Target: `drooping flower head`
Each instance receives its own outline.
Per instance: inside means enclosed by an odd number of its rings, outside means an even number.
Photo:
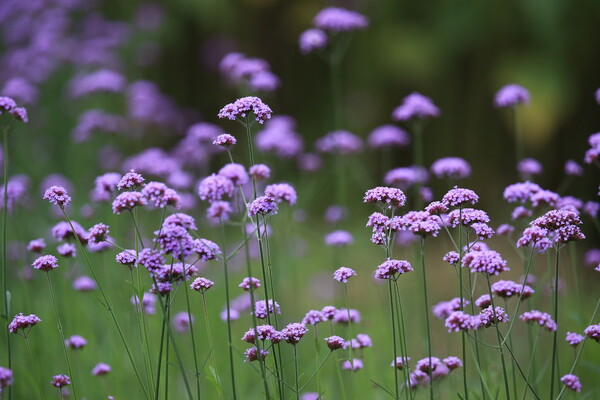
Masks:
[[[67,191],[64,187],[60,186],[51,186],[46,190],[44,194],[43,199],[48,200],[53,204],[63,208],[68,205],[71,201],[71,197],[68,195]]]
[[[568,374],[561,377],[560,381],[569,389],[574,391],[578,393],[581,392],[582,386],[579,379],[576,375],[570,374]]]
[[[255,116],[255,120],[262,124],[272,116],[272,111],[270,107],[264,103],[259,97],[247,96],[238,99],[234,102],[226,105],[219,111],[218,116],[221,120],[225,118],[231,120],[241,119],[243,122],[252,112]]]
[[[416,92],[405,97],[402,104],[393,110],[392,119],[396,121],[407,121],[415,118],[424,119],[434,117],[438,117],[440,113],[439,108],[433,103],[431,99]]]
[[[357,12],[338,7],[329,7],[322,10],[314,17],[313,21],[314,27],[333,33],[339,33],[365,29],[368,25],[369,22],[367,18],[361,14]]]
[[[517,105],[523,104],[525,105],[529,103],[530,97],[529,92],[523,87],[516,84],[508,84],[503,87],[496,93],[494,101],[496,107],[513,107]]]

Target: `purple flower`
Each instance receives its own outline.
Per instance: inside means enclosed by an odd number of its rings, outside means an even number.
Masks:
[[[510,236],[514,231],[514,227],[508,224],[501,224],[496,230],[497,235],[506,236]]]
[[[149,315],[153,315],[156,311],[155,306],[157,298],[155,294],[144,292],[141,302],[141,305],[145,314]],[[131,296],[130,303],[135,306],[139,311],[140,307],[140,299],[136,296]]]
[[[104,92],[107,93],[116,93],[121,92],[124,90],[126,83],[125,77],[119,73],[110,70],[102,69],[85,75],[81,75],[71,80],[70,85],[70,95],[72,99],[74,99],[96,93]]]
[[[406,201],[406,197],[402,190],[395,188],[388,187],[384,187],[380,186],[369,190],[364,194],[363,201],[365,203],[375,203],[382,206],[391,207],[403,207]]]
[[[583,209],[583,211],[591,217],[595,219],[597,215],[600,210],[600,203],[592,201],[588,201],[584,204]]]
[[[116,255],[116,262],[123,265],[129,266],[130,268],[134,266],[136,262],[135,250],[133,250],[129,249],[121,252]]]
[[[426,211],[411,211],[400,218],[400,228],[408,230],[414,234],[419,235],[425,238],[428,236],[437,237],[442,227],[438,218],[431,215]]]
[[[41,320],[37,315],[31,314],[27,316],[21,313],[15,316],[9,325],[9,332],[17,335],[19,330],[23,330],[22,335],[27,337],[27,333],[25,331],[38,324]]]
[[[582,176],[584,172],[583,167],[573,160],[569,160],[565,162],[564,170],[565,174],[571,176]]]
[[[75,233],[79,239],[83,244],[87,244],[87,233],[80,224],[75,221],[71,221],[71,223],[61,221],[52,228],[52,236],[57,240],[63,241],[75,238],[71,224],[75,230]]]
[[[535,246],[539,250],[544,250],[550,247],[551,243],[547,237],[548,235],[548,230],[537,226],[530,226],[524,230],[522,236],[518,239],[517,243],[517,247],[525,247],[531,245]]]
[[[337,230],[330,233],[325,236],[325,242],[328,246],[335,247],[342,247],[351,245],[353,242],[353,236],[349,232],[341,230]]]
[[[1,367],[0,368],[0,393],[2,393],[2,389],[6,387],[11,386],[13,382],[13,374],[11,370],[7,368]]]
[[[98,176],[95,180],[94,185],[94,189],[92,193],[92,200],[100,202],[109,201],[111,197],[113,192],[117,189],[117,186],[121,179],[121,175],[117,173],[111,172]]]
[[[30,241],[27,246],[27,250],[34,253],[40,253],[44,250],[46,246],[45,242],[43,238],[38,238],[40,239],[35,239]]]
[[[404,190],[415,184],[420,184],[425,183],[428,179],[428,174],[425,168],[418,166],[413,166],[409,167],[403,167],[395,168],[387,172],[384,178],[384,184],[397,186]]]
[[[496,306],[494,309],[491,305],[481,311],[478,317],[480,325],[484,327],[489,327],[500,322],[508,322],[509,318],[507,313],[505,312],[503,308]]]
[[[478,318],[465,313],[462,311],[453,311],[445,320],[445,326],[448,330],[448,332],[456,332],[477,329],[479,325],[479,320]]]
[[[261,124],[272,117],[272,111],[270,107],[264,103],[263,103],[261,99],[257,97],[248,96],[237,99],[234,103],[227,104],[219,111],[218,116],[221,119],[228,118],[226,119],[233,120],[246,118],[250,112],[254,113],[257,121]]]
[[[62,374],[58,375],[55,375],[50,383],[53,387],[54,386],[58,388],[61,388],[71,384],[70,378],[66,375]]]
[[[161,248],[166,254],[170,254],[178,260],[183,260],[189,256],[194,252],[194,240],[185,228],[175,225],[162,226],[162,229],[154,232],[155,236],[154,242],[159,244]]]
[[[536,193],[532,194],[530,198],[533,207],[538,207],[541,205],[546,205],[552,207],[556,206],[560,200],[560,196],[558,194],[548,190],[541,190]]]
[[[335,307],[331,306],[325,306],[321,311],[326,318],[326,319],[331,320],[333,320],[336,315],[338,311]]]
[[[494,102],[497,107],[513,107],[520,104],[528,104],[530,99],[529,93],[524,87],[514,84],[508,84],[500,89],[495,96]]]
[[[378,266],[375,272],[375,278],[380,279],[388,279],[397,280],[399,276],[405,273],[414,271],[411,265],[407,260],[400,260],[390,259],[392,260],[387,260]]]
[[[264,359],[269,353],[269,351],[265,350],[260,350],[260,357],[259,355],[258,349],[255,347],[253,347],[246,350],[245,349],[244,355],[245,353],[245,358],[244,362],[249,362],[256,361],[260,358],[260,359]]]
[[[357,310],[353,309],[348,310],[348,309],[343,308],[337,310],[332,320],[335,323],[348,324],[349,318],[351,323],[356,323],[360,322],[361,318],[361,314]],[[324,312],[325,315],[325,311]]]
[[[468,162],[462,158],[456,157],[448,157],[439,159],[432,164],[431,168],[431,172],[439,179],[445,178],[458,179],[463,179],[469,177],[471,173],[471,168]]]
[[[391,124],[387,124],[375,128],[370,134],[367,141],[369,146],[374,149],[383,149],[391,147],[406,147],[410,142],[410,138],[406,132],[397,126]]]
[[[425,209],[429,214],[434,215],[440,215],[447,212],[449,210],[448,209],[443,203],[438,201],[434,201],[429,204]]]
[[[15,99],[24,104],[36,104],[38,97],[38,91],[37,87],[24,78],[18,77],[13,77],[6,81],[5,85],[0,91],[2,93],[9,98]]]
[[[154,250],[149,248],[145,248],[140,251],[137,258],[137,263],[143,266],[151,272],[152,272],[160,268],[166,261],[162,254],[162,252],[158,250]],[[135,253],[132,250],[131,253]]]
[[[277,203],[286,202],[292,206],[296,204],[297,199],[297,195],[295,189],[290,185],[286,183],[281,183],[277,184],[273,184],[269,185],[265,188],[265,196],[271,197],[277,201]]]
[[[17,105],[16,103],[12,98],[3,96],[5,97],[0,97],[0,114],[4,113],[2,112],[7,112],[16,107]]]
[[[76,255],[76,248],[74,244],[68,243],[64,243],[66,244],[59,245],[57,248],[57,253],[63,257],[75,257]]]
[[[347,32],[365,29],[368,25],[369,22],[367,18],[361,14],[357,12],[338,7],[329,7],[322,10],[314,17],[313,22],[314,26],[320,29],[336,33]]]
[[[146,198],[149,201],[157,208],[164,208],[168,205],[178,208],[181,201],[180,197],[174,190],[169,188],[164,184],[160,182],[150,182],[142,188],[141,192]]]
[[[311,310],[306,313],[306,314],[302,321],[303,324],[308,325],[315,325],[318,323],[327,321],[327,319],[324,314],[320,311],[316,310]]]
[[[238,286],[239,287],[246,291],[250,291],[252,289],[258,289],[261,285],[261,283],[259,279],[252,277],[245,277],[242,281]]]
[[[523,299],[527,299],[533,295],[534,291],[530,286],[520,284],[512,281],[504,280],[500,280],[491,285],[492,293],[500,297],[505,298],[510,298],[514,296],[519,296]]]
[[[263,164],[256,164],[252,166],[251,166],[249,170],[249,172],[252,177],[255,181],[260,181],[269,178],[271,173],[270,169],[267,165]]]
[[[255,142],[258,149],[265,153],[272,153],[280,158],[287,159],[293,158],[299,156],[303,149],[304,145],[302,136],[296,130],[296,123],[294,119],[288,116],[277,116],[268,121],[260,132],[258,132],[255,138]],[[301,165],[303,160],[299,159]]]
[[[582,386],[579,379],[576,375],[571,374],[567,374],[560,378],[561,381],[567,388],[576,392],[580,392],[582,388]]]
[[[404,357],[398,356],[391,364],[390,366],[394,367],[400,370],[402,370],[407,366],[411,359],[410,357]]]
[[[43,199],[49,200],[51,204],[57,205],[62,208],[68,205],[71,201],[71,197],[67,194],[67,190],[61,186],[51,186],[46,190],[44,196],[43,194]]]
[[[105,241],[108,235],[109,231],[109,226],[101,223],[98,223],[88,230],[88,243],[99,243]]]
[[[278,213],[278,208],[277,201],[272,197],[266,196],[262,196],[257,198],[248,204],[248,216],[251,217],[259,214],[264,216],[269,215],[274,215]]]
[[[362,360],[354,358],[355,359],[343,361],[342,365],[342,369],[355,372],[363,368],[363,364]]]
[[[596,248],[594,248],[587,251],[584,257],[584,261],[585,265],[592,266],[594,266],[600,263],[600,249]]]
[[[415,92],[403,98],[403,103],[395,109],[392,114],[392,119],[396,121],[408,121],[415,117],[422,119],[433,117],[438,117],[440,113],[439,108],[433,103],[431,99],[416,92]]]
[[[600,343],[600,324],[595,324],[597,325],[591,325],[587,327],[584,331],[588,338],[595,340],[595,341]]]
[[[221,175],[213,174],[205,178],[201,181],[198,187],[198,194],[201,200],[206,200],[210,202],[222,200],[224,196],[228,198],[232,196],[235,189],[233,182],[229,179]]]
[[[286,326],[281,332],[287,343],[293,344],[293,345],[297,344],[306,333],[308,333],[308,328],[302,323],[291,323]]]
[[[56,257],[51,255],[45,255],[39,257],[34,261],[32,265],[35,269],[40,270],[46,272],[52,271],[54,269],[59,267],[58,262]]]
[[[87,276],[83,276],[76,278],[73,282],[73,287],[75,290],[84,292],[87,291],[91,291],[97,289],[97,285],[93,279]]]
[[[76,349],[81,349],[87,345],[87,341],[81,336],[77,335],[73,335],[71,336],[65,340],[65,346],[75,350]]]
[[[333,335],[335,336],[331,336],[324,339],[326,341],[327,345],[330,350],[344,349],[346,347],[345,342],[345,341],[342,337]]]
[[[459,188],[456,186],[450,190],[444,195],[442,199],[442,203],[448,207],[461,207],[467,204],[475,205],[479,200],[479,196],[473,191],[468,189]]]
[[[299,37],[299,44],[300,52],[305,55],[308,54],[317,49],[321,49],[326,47],[328,43],[328,39],[326,34],[322,29],[311,28],[301,33]]]
[[[232,163],[227,164],[219,170],[218,174],[228,179],[235,185],[243,185],[248,182],[249,178],[244,166],[240,164]]]
[[[208,279],[203,277],[199,277],[194,280],[190,286],[193,290],[203,293],[207,291],[209,289],[214,285],[214,284],[215,283]]]
[[[187,332],[191,329],[191,325],[193,322],[193,315],[190,321],[190,316],[187,311],[183,311],[176,314],[173,318],[172,323],[174,328],[176,332],[181,333]]]
[[[489,307],[491,304],[491,298],[489,294],[484,294],[479,297],[479,298],[475,300],[475,305],[483,309]]]
[[[101,363],[96,364],[91,371],[92,375],[97,376],[101,376],[106,375],[111,372],[111,368],[110,365],[101,362]]]
[[[452,356],[445,358],[441,361],[451,370],[453,370],[459,367],[462,367],[463,365],[462,361],[459,358]]]
[[[442,364],[439,358],[435,357],[427,357],[422,359],[418,360],[415,366],[415,370],[423,372],[435,371],[436,369],[442,365]]]
[[[233,211],[229,203],[225,201],[215,201],[211,203],[206,212],[207,217],[211,219],[215,219],[219,220],[220,219],[224,221],[228,220],[231,212]]]
[[[510,203],[517,202],[524,203],[529,200],[530,200],[531,196],[541,190],[542,190],[540,186],[532,182],[526,181],[527,182],[513,184],[506,187],[503,193],[504,199]]]
[[[570,346],[575,347],[585,339],[585,337],[577,333],[569,332],[567,332],[565,340]]]
[[[222,254],[221,250],[217,244],[207,239],[194,239],[193,244],[193,250],[200,258],[200,260],[204,262],[218,259],[218,255]]]
[[[490,219],[488,215],[485,211],[480,210],[471,208],[464,208],[460,209],[456,209],[447,214],[446,220],[452,227],[456,227],[460,224],[467,226],[471,225],[475,223],[489,223]]]
[[[329,133],[315,142],[315,146],[316,150],[322,153],[334,153],[346,155],[350,154],[359,153],[363,148],[363,143],[361,138],[351,132],[343,130],[336,130]]]
[[[213,144],[227,148],[237,143],[237,141],[235,137],[229,134],[220,134],[213,142]]]
[[[163,226],[174,225],[180,226],[188,230],[198,230],[195,223],[195,219],[191,216],[183,213],[176,213],[166,217],[163,223]]]
[[[116,197],[112,204],[112,209],[114,214],[120,214],[124,211],[131,211],[134,207],[139,206],[143,206],[147,204],[147,201],[144,195],[139,192],[131,191],[122,193]]]
[[[458,253],[454,251],[450,251],[444,255],[443,260],[449,264],[453,265],[458,264],[459,260],[460,262],[460,257]]]
[[[317,154],[313,153],[308,153],[298,156],[298,167],[301,171],[310,172],[315,172],[320,169],[322,165],[322,161],[321,157]]]
[[[459,297],[452,299],[448,301],[443,301],[438,303],[432,307],[432,311],[435,316],[440,319],[445,319],[450,316],[453,312],[460,310],[470,303],[467,299],[463,299],[462,306],[461,308],[461,302]]]
[[[256,302],[254,308],[254,312],[257,318],[262,319],[267,318],[267,313],[271,314],[275,313],[276,314],[281,314],[280,308],[279,304],[270,299],[268,301],[268,309],[267,306],[267,302],[264,300],[260,300]]]
[[[16,120],[25,123],[29,123],[27,111],[25,108],[21,107],[12,108],[9,112]]]
[[[536,160],[532,158],[527,158],[520,161],[517,165],[517,169],[522,179],[530,179],[535,176],[541,175],[543,171],[542,165]]]
[[[120,190],[129,189],[137,187],[142,187],[145,180],[141,174],[137,173],[132,169],[123,176],[120,180],[117,185],[117,189]]]
[[[333,276],[336,281],[341,282],[345,284],[347,283],[349,278],[357,275],[356,273],[353,269],[346,267],[340,267],[334,272]]]
[[[506,267],[507,261],[502,258],[498,252],[491,250],[485,250],[483,251],[471,251],[465,254],[462,261],[462,266],[470,268],[472,272],[481,272],[486,273],[489,275],[497,275],[502,272],[510,270]]]

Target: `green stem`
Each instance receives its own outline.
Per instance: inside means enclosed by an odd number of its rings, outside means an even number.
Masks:
[[[188,318],[190,325],[190,333],[192,344],[192,348],[194,363],[196,383],[197,399],[200,400],[201,398],[200,375],[199,366],[198,368],[197,351],[194,330],[194,325],[191,313],[191,307],[189,297],[189,292],[190,288],[188,284],[185,284],[184,292],[185,292],[186,303]],[[184,262],[182,262],[184,269],[184,282],[187,275],[187,273]]]
[[[37,363],[33,355],[29,341],[28,337],[26,335],[25,337],[25,341],[28,354],[31,362],[33,366],[35,381],[36,381],[36,385],[40,399],[44,399],[45,397],[42,391],[42,390],[40,382],[38,368]]]
[[[293,344],[294,352],[295,375],[295,387],[296,399],[298,400],[300,399],[299,394],[299,382],[298,365],[297,348],[296,344]]]
[[[224,267],[225,287],[226,296],[227,318],[227,334],[228,340],[229,360],[231,379],[231,384],[233,395],[234,400],[237,399],[235,380],[234,364],[233,355],[231,327],[230,304],[229,282],[228,265],[226,257],[224,257],[223,260]],[[222,250],[223,254],[226,254],[226,240],[224,224],[222,220],[220,219],[221,232],[222,236]]]
[[[422,236],[420,239],[420,251],[421,267],[423,284],[424,300],[424,307],[426,323],[427,337],[427,343],[429,362],[428,377],[429,375],[429,388],[430,400],[434,399],[433,383],[432,372],[432,362],[431,337],[429,315],[428,297],[427,288],[427,284],[425,268],[425,259],[424,240],[425,240]]]
[[[166,324],[168,323],[163,314],[163,321],[161,331],[159,354],[157,368],[156,382],[155,391],[155,400],[158,400],[159,396],[161,371],[163,351],[164,347],[165,339]]]
[[[535,356],[535,354],[539,340],[541,329],[542,328],[538,328],[536,337],[531,351],[530,362],[528,366],[526,378],[526,385],[523,393],[522,400],[525,400],[529,384],[529,381],[530,375],[533,369],[533,365]]]
[[[558,294],[559,272],[559,250],[558,245],[555,249],[555,274],[554,291],[553,305],[554,313],[553,317],[556,324],[558,324]],[[550,399],[554,399],[555,377],[555,372],[560,372],[556,370],[557,346],[557,340],[558,328],[553,333],[552,360],[551,362]]]
[[[491,288],[491,284],[489,279],[489,275],[486,274],[486,278],[491,302],[493,321],[496,330],[498,342],[498,347],[500,354],[501,361],[504,381],[507,400],[510,400],[510,392],[507,373],[506,368],[504,357],[503,346],[503,341],[500,332],[498,324],[498,320],[496,314],[496,310],[493,298],[493,294]]]
[[[211,359],[217,380],[217,383],[219,387],[219,394],[221,399],[223,399],[223,394],[220,388],[220,378],[217,372],[217,365],[215,355],[215,348],[213,342],[208,313],[208,309],[204,291],[202,294],[203,310],[206,326],[208,341],[210,352]]]
[[[392,334],[394,365],[397,361],[397,354],[396,333],[395,314],[393,296],[392,287],[392,283],[390,279],[388,282],[390,302],[390,309],[392,330]],[[399,399],[399,391],[398,372],[398,368],[394,367],[394,387],[395,399]]]
[[[348,324],[349,342],[350,342],[349,346],[349,350],[351,371],[350,375],[351,387],[353,395],[353,398],[356,398],[356,389],[354,381],[354,361],[352,341],[353,335],[352,324],[349,305],[347,288],[347,284],[344,284],[344,294],[346,310],[347,310]]]
[[[9,158],[8,131],[8,124],[6,118],[6,113],[2,113],[3,124],[4,162],[4,168],[3,172],[4,178],[3,208],[2,233],[2,255],[3,259],[2,266],[2,285],[3,289],[2,296],[4,304],[4,315],[8,320],[10,313],[9,305],[10,297],[7,285],[7,276],[6,272],[7,268],[7,229],[8,207],[8,162]],[[8,369],[12,370],[12,363],[11,340],[10,335],[7,331],[6,334],[7,360]],[[9,399],[12,399],[12,386],[9,386]]]

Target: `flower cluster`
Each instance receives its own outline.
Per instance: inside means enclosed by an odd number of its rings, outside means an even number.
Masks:
[[[241,119],[243,122],[251,112],[255,115],[255,120],[262,124],[272,116],[272,111],[270,107],[263,102],[259,97],[248,96],[237,99],[235,102],[226,105],[219,111],[218,116],[221,119],[227,119],[232,120]]]
[[[532,310],[522,314],[519,318],[525,322],[530,323],[535,323],[549,331],[556,331],[557,325],[548,313],[541,312],[537,310]]]

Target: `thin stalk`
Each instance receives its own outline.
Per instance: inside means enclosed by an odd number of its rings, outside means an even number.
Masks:
[[[309,379],[299,388],[298,392],[301,392],[315,377],[319,375],[319,372],[327,361],[333,351],[330,351],[323,361],[318,365],[317,364],[317,369]],[[320,391],[319,394],[320,396]]]
[[[516,369],[515,360],[511,360],[511,376],[513,388],[513,393],[516,398],[517,395],[517,390],[516,373]],[[511,335],[506,335],[507,339],[508,337],[510,348],[514,348],[513,340],[513,336]],[[504,305],[505,310],[508,310],[508,303],[506,298],[504,298]],[[515,318],[517,314],[515,312]]]
[[[163,352],[164,345],[165,341],[165,337],[166,325],[167,321],[163,314],[163,321],[161,331],[159,354],[157,366],[156,384],[155,389],[155,400],[158,400],[159,396],[160,384],[161,371]]]
[[[427,336],[427,340],[429,363],[428,376],[429,374],[429,390],[430,400],[434,399],[433,383],[432,374],[432,364],[431,335],[430,331],[429,310],[428,301],[427,284],[425,268],[424,238],[422,236],[420,239],[420,251],[421,267],[423,284],[425,313]]]
[[[388,282],[390,302],[390,309],[391,317],[393,349],[394,363],[396,363],[397,357],[398,351],[397,353],[396,334],[396,330],[394,305],[392,289],[392,283],[390,279]],[[395,399],[399,399],[398,368],[394,368],[394,387]]]
[[[8,134],[8,125],[6,113],[2,113],[3,127],[4,159],[4,167],[3,171],[4,179],[3,207],[2,238],[2,255],[3,259],[2,264],[2,285],[3,289],[2,294],[4,305],[4,316],[8,319],[10,314],[9,303],[9,294],[7,284],[7,277],[6,273],[7,267],[7,229],[8,207],[8,164],[9,157]],[[7,360],[8,369],[12,370],[12,363],[11,340],[10,335],[7,331],[6,334]],[[9,399],[12,399],[12,386],[9,386]]]
[[[558,245],[555,249],[555,274],[553,306],[554,312],[553,319],[558,326],[558,294],[559,272],[559,250]],[[554,394],[555,380],[554,382],[555,375],[556,370],[557,346],[557,340],[558,328],[553,333],[552,360],[551,362],[550,399],[554,399]]]
[[[400,341],[401,351],[403,354],[403,364],[408,354],[406,340],[406,336],[404,320],[404,316],[402,304],[400,296],[399,286],[398,285],[397,280],[394,280],[396,302],[397,310],[396,317],[398,320],[397,324],[400,332]],[[403,388],[400,392],[404,391],[406,397],[407,399],[412,397],[412,389],[410,385],[406,385],[406,382],[409,382],[410,367],[407,362],[403,368],[404,380]],[[403,390],[409,388],[405,391]]]
[[[538,327],[536,336],[532,349],[530,358],[530,362],[528,366],[526,378],[526,385],[523,393],[522,400],[525,400],[528,389],[530,375],[533,369],[534,357],[537,347],[539,340],[541,329],[541,327]]]
[[[299,382],[298,365],[297,348],[296,344],[293,344],[294,352],[295,375],[295,387],[296,399],[298,400],[300,399],[299,394]]]
[[[504,380],[506,395],[507,400],[510,400],[510,392],[507,373],[506,368],[504,357],[502,336],[501,336],[496,315],[496,310],[494,302],[491,288],[491,284],[489,279],[489,275],[486,274],[486,278],[491,302],[494,325],[496,330],[498,342],[498,347],[500,354]]]
[[[189,292],[190,288],[188,284],[185,284],[185,290],[184,288],[185,295],[188,318],[190,325],[190,333],[192,344],[192,349],[194,362],[196,385],[197,399],[200,400],[201,398],[200,373],[198,365],[196,344],[194,332],[194,326],[191,313],[191,307],[189,297]],[[184,266],[184,277],[187,276],[187,272],[185,268],[185,263],[181,262]]]
[[[167,294],[167,298],[165,303],[163,306],[163,318],[165,322],[165,325],[167,329],[166,345],[165,364],[165,400],[168,400],[169,372],[169,367],[170,363],[169,358],[170,353],[169,340],[171,335],[171,331],[169,328],[171,308],[170,305],[170,294]]]
[[[487,395],[484,382],[483,376],[481,372],[482,371],[481,356],[480,358],[479,345],[478,340],[475,340],[475,356],[477,363],[477,368],[482,392],[482,396],[483,400],[485,400]],[[475,285],[474,285],[470,274],[468,274],[470,300],[471,314],[475,316],[475,311],[473,297],[473,293]],[[475,338],[478,339],[478,334],[476,329],[474,333]]]
[[[459,260],[458,268],[459,276],[459,288],[460,308],[461,312],[464,308],[464,306],[463,276],[462,275],[463,269],[461,265],[462,263],[463,251],[462,236],[463,232],[462,225],[462,206],[459,210],[459,223],[458,227],[459,235],[459,242],[458,246]],[[465,398],[465,400],[469,400],[469,394],[467,380],[467,373],[466,340],[466,334],[464,330],[461,330],[461,341],[463,364],[463,369],[462,367],[463,375],[463,387]],[[471,297],[471,304],[473,303]],[[471,282],[470,278],[468,282]],[[443,224],[444,226],[447,224]]]
[[[320,369],[319,364],[320,366],[320,361],[319,352],[320,354],[319,338],[317,324],[314,325],[315,345],[315,360],[317,369],[315,373],[317,377],[317,392],[320,397],[321,393],[321,387],[320,372],[319,374]]]
[[[343,379],[341,372],[340,359],[337,355],[337,352],[336,354],[336,367],[337,375],[340,387],[342,394],[342,399],[345,400],[347,399],[344,382]],[[353,371],[350,372],[353,373]]]
[[[224,256],[223,262],[224,266],[225,288],[226,296],[227,318],[227,331],[228,339],[229,359],[231,379],[231,384],[233,395],[234,400],[237,399],[236,387],[235,382],[235,376],[233,354],[232,341],[230,307],[229,279],[227,259]],[[222,236],[222,246],[221,246],[223,254],[226,254],[226,240],[224,224],[222,220],[220,219],[221,232]]]
[[[514,136],[515,144],[515,154],[517,158],[516,162],[524,159],[524,148],[521,134],[518,123],[517,113],[516,106],[510,108],[513,132]]]
[[[208,313],[208,309],[204,291],[202,292],[202,296],[203,310],[205,321],[208,340],[208,345],[209,343],[211,361],[215,370],[215,373],[217,377],[219,388],[219,394],[221,399],[223,399],[223,394],[220,388],[220,380],[219,376],[217,372],[217,365],[215,355],[215,348],[213,342]]]
[[[37,363],[33,355],[29,341],[28,337],[26,336],[24,337],[28,354],[34,370],[34,375],[36,383],[36,385],[40,399],[44,399],[45,397],[42,391],[42,390],[40,382],[38,368]]]
[[[354,381],[354,364],[352,340],[353,335],[352,328],[352,324],[349,305],[347,288],[347,284],[344,284],[344,292],[345,304],[347,312],[348,322],[348,330],[350,343],[349,348],[350,361],[351,371],[350,378],[353,397],[354,399],[356,396],[356,389]]]
[[[47,281],[50,293],[55,315],[56,317],[57,327],[61,340],[61,346],[63,349],[67,365],[68,372],[70,377],[72,377],[72,381],[71,385],[74,399],[76,400],[77,398],[75,383],[75,379],[73,379],[73,376],[70,359],[65,341],[62,325],[60,321],[60,317],[50,277],[49,272],[46,272]]]

